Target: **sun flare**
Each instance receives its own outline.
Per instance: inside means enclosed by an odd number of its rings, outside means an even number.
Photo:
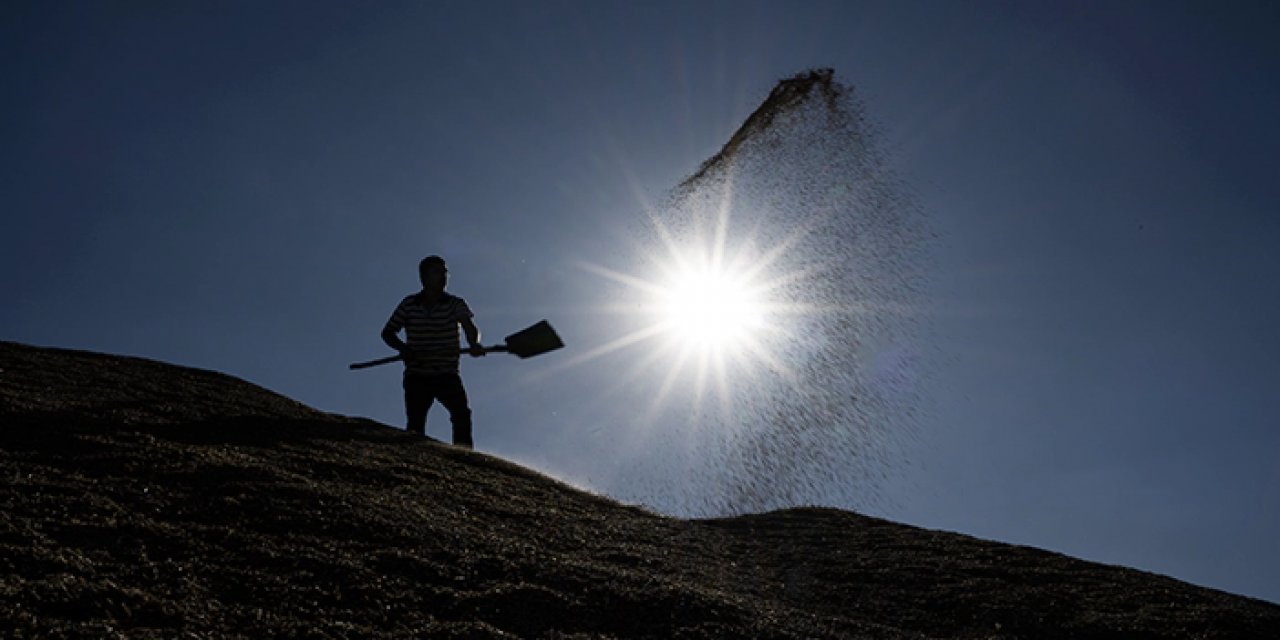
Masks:
[[[785,291],[802,273],[781,267],[780,258],[789,249],[793,236],[764,247],[745,237],[736,242],[729,241],[727,209],[721,211],[715,233],[676,233],[655,219],[652,226],[659,241],[641,249],[651,269],[628,273],[593,264],[581,264],[583,268],[625,286],[625,292],[612,311],[627,316],[634,329],[577,357],[574,362],[584,362],[628,347],[646,345],[647,355],[637,360],[622,385],[632,384],[643,371],[655,371],[660,382],[652,401],[657,408],[672,394],[690,392],[699,401],[710,392],[727,404],[737,389],[767,381],[790,380],[793,374],[777,346],[788,342],[794,318],[808,310],[785,298]]]
[[[656,306],[660,321],[669,335],[691,349],[717,351],[752,341],[756,332],[763,327],[765,301],[745,273],[707,266],[681,269],[670,273],[656,293]]]
[[[821,311],[797,298],[798,288],[813,275],[812,266],[796,260],[795,249],[811,231],[808,222],[792,223],[785,233],[766,233],[753,211],[735,210],[732,186],[727,184],[723,192],[711,195],[711,200],[663,211],[663,218],[651,211],[646,231],[638,234],[632,270],[624,271],[594,263],[578,263],[581,268],[622,286],[602,312],[618,315],[618,335],[564,363],[569,367],[631,348],[643,350],[618,380],[614,390],[657,382],[648,400],[650,419],[673,401],[693,400],[695,410],[708,409],[709,395],[719,399],[718,408],[727,413],[744,405],[735,401],[765,387],[794,387],[797,377],[791,352],[804,318]],[[735,216],[745,217],[751,224],[730,225]]]

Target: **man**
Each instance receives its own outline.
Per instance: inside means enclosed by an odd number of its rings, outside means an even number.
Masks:
[[[433,255],[425,258],[419,263],[419,275],[423,287],[420,292],[405,297],[396,308],[381,333],[383,341],[404,356],[405,368],[403,384],[408,431],[424,436],[428,409],[436,399],[448,410],[452,424],[454,445],[469,448],[473,447],[471,414],[466,393],[459,374],[459,324],[465,334],[469,346],[468,353],[474,357],[484,356],[485,352],[480,343],[480,332],[472,320],[473,314],[463,299],[445,292],[448,271],[443,257]],[[408,339],[404,342],[397,335],[403,328]]]

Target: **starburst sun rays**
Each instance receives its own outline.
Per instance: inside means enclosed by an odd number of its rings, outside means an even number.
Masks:
[[[791,322],[796,316],[823,311],[795,301],[786,291],[813,273],[783,266],[785,256],[807,232],[803,225],[781,240],[763,247],[751,234],[731,234],[731,199],[727,194],[708,212],[692,211],[693,221],[688,230],[680,233],[651,213],[648,218],[653,241],[642,247],[643,263],[657,265],[645,273],[629,273],[596,264],[580,263],[579,267],[625,287],[625,301],[603,311],[638,316],[638,327],[565,363],[572,366],[624,349],[643,346],[649,351],[632,365],[618,385],[630,385],[645,372],[655,372],[659,381],[649,407],[656,413],[675,389],[688,381],[698,410],[711,392],[719,398],[722,408],[728,409],[736,387],[769,377],[786,384],[795,384],[795,377],[787,363],[785,348],[795,340]]]

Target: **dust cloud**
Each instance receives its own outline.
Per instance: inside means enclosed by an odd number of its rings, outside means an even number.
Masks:
[[[641,246],[659,247],[672,242],[718,240],[727,254],[762,268],[757,278],[770,283],[769,330],[760,334],[755,350],[721,362],[727,384],[717,386],[713,372],[700,393],[666,393],[662,416],[647,426],[646,452],[618,474],[610,494],[680,516],[714,516],[818,504],[860,509],[880,502],[882,481],[904,463],[901,444],[913,437],[923,404],[922,382],[926,376],[924,290],[929,232],[926,217],[888,167],[853,88],[837,83],[831,70],[811,70],[781,81],[717,154],[707,160],[649,213]],[[670,257],[655,249],[642,260],[661,261]]]

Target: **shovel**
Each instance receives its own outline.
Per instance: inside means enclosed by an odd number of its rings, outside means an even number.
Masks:
[[[523,359],[538,355],[561,348],[565,345],[548,322],[543,320],[525,329],[506,337],[503,345],[482,347],[486,353],[501,352],[511,353]],[[403,355],[396,355],[370,361],[353,363],[348,366],[352,370],[366,368],[403,360]],[[459,353],[466,353],[467,349],[459,349]]]

